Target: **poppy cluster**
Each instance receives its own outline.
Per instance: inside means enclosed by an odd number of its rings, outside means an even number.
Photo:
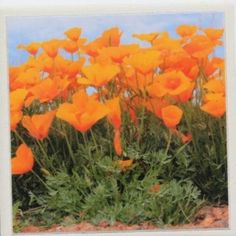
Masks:
[[[11,129],[14,133],[21,125],[32,138],[41,141],[50,136],[50,129],[53,125],[54,118],[70,124],[77,132],[85,133],[101,120],[107,120],[114,130],[113,134],[114,152],[118,156],[123,156],[122,138],[123,114],[127,114],[135,127],[141,127],[140,113],[153,113],[160,120],[165,127],[181,138],[183,142],[191,141],[191,133],[183,134],[178,130],[178,126],[185,115],[182,107],[187,103],[200,108],[199,111],[220,119],[225,113],[225,86],[224,59],[215,55],[215,48],[222,46],[223,29],[216,29],[210,28],[202,29],[194,25],[180,25],[176,30],[179,38],[173,38],[166,32],[156,32],[137,34],[132,35],[136,44],[122,44],[122,31],[116,27],[106,30],[98,37],[90,42],[82,36],[82,29],[76,27],[65,31],[63,39],[53,39],[42,42],[33,42],[27,45],[19,45],[19,49],[25,50],[28,54],[28,60],[21,65],[9,68]],[[33,152],[24,142],[16,151],[16,157],[12,158],[12,174],[22,174],[32,170],[34,161]],[[117,164],[124,169],[133,164],[131,159],[123,163],[121,159]],[[40,104],[33,114],[27,112],[36,102]],[[142,130],[138,128],[140,135]]]

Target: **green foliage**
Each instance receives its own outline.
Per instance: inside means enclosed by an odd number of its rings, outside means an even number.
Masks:
[[[185,114],[185,121],[187,125],[193,136],[193,140],[190,145],[186,146],[185,157],[190,156],[189,166],[194,170],[198,170],[191,173],[187,173],[198,187],[200,188],[202,192],[210,201],[217,202],[228,202],[228,190],[227,172],[226,131],[226,123],[225,116],[221,118],[215,118],[208,115],[200,111],[198,107],[190,109],[190,105],[184,108],[189,110]],[[189,170],[189,167],[186,169]]]
[[[177,224],[190,222],[199,208],[203,205],[206,200],[214,203],[219,202],[227,202],[227,169],[225,120],[213,118],[203,114],[191,115],[201,111],[186,112],[183,120],[178,129],[183,133],[190,131],[193,136],[193,141],[183,144],[178,136],[170,135],[169,130],[162,125],[161,121],[149,113],[145,113],[143,124],[144,131],[141,137],[137,136],[138,130],[127,117],[123,117],[123,126],[121,132],[124,152],[122,157],[116,157],[113,146],[113,131],[111,125],[104,121],[98,122],[89,132],[82,134],[76,131],[69,125],[56,119],[54,126],[63,131],[59,134],[56,129],[51,131],[50,138],[43,141],[40,146],[25,134],[22,138],[30,142],[38,162],[33,172],[22,176],[13,177],[13,190],[14,202],[21,201],[19,206],[23,212],[20,217],[22,224],[32,224],[48,226],[56,223],[69,224],[65,219],[71,218],[73,222],[85,220],[97,224],[104,219],[112,223],[119,221],[129,224],[134,224],[148,221],[163,227],[167,224]],[[121,169],[117,163],[118,160],[128,160],[133,159],[133,165],[127,169]],[[156,192],[150,191],[155,184],[160,184],[160,190]],[[186,103],[182,109],[189,109]],[[15,142],[20,141],[14,136]],[[16,232],[20,227],[15,227]]]

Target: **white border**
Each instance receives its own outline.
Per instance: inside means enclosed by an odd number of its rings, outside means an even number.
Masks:
[[[225,11],[226,53],[227,92],[227,108],[228,162],[230,215],[230,228],[223,230],[184,230],[147,232],[142,231],[103,233],[82,233],[88,235],[104,235],[108,236],[113,235],[142,235],[187,236],[191,235],[202,236],[236,236],[236,230],[236,157],[234,149],[236,146],[236,83],[235,57],[234,12],[234,5],[227,4],[223,4],[224,1],[207,1],[198,0],[193,1],[185,0],[180,1],[166,0],[163,3],[146,0],[147,1],[137,1],[135,6],[133,0],[128,3],[116,4],[112,4],[108,2],[99,4],[89,4],[79,1],[74,5],[64,2],[57,7],[50,3],[57,1],[49,1],[47,7],[44,3],[44,7],[39,4],[30,4],[34,6],[30,6],[16,4],[15,8],[6,4],[0,11],[0,82],[0,134],[0,156],[1,160],[0,165],[0,216],[1,236],[8,236],[12,235],[12,216],[11,212],[12,208],[10,161],[9,102],[8,88],[7,55],[5,23],[6,16],[60,15],[90,15],[131,13],[175,12],[220,11]],[[43,235],[47,236],[58,235],[63,235],[70,236],[81,235],[81,233],[46,233],[26,234],[21,233],[13,235],[20,235],[37,236]],[[28,2],[24,0],[17,3]]]

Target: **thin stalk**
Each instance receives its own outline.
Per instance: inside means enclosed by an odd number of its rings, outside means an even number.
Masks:
[[[89,157],[91,157],[91,154],[88,143],[88,139],[86,133],[82,132],[82,135],[86,149],[88,153]]]
[[[24,139],[20,136],[18,132],[15,130],[14,132],[17,137],[21,142],[25,144],[25,143]]]
[[[39,180],[48,190],[53,190],[45,183],[47,182],[43,181],[41,177],[33,170],[31,170],[31,171]]]
[[[98,146],[95,138],[94,133],[92,130],[92,129],[91,127],[90,132],[92,137],[95,147],[97,154],[99,150],[98,151]]]
[[[75,164],[76,163],[73,151],[68,138],[67,133],[65,129],[64,125],[60,119],[58,123],[59,128],[63,129],[62,130],[62,132],[60,131],[63,135],[65,139],[67,147],[68,150],[73,163]]]
[[[195,138],[195,136],[191,126],[191,120],[190,122],[188,114],[189,113],[185,112],[185,118],[187,126],[193,137],[192,136],[192,141],[196,157],[196,159],[198,155],[198,151],[197,144]],[[188,109],[190,109],[189,106]]]
[[[63,125],[62,124],[64,135],[65,133],[65,138],[68,150],[72,160],[74,164],[76,163],[73,151],[71,146],[66,132]]]
[[[215,134],[214,136],[214,131],[212,126],[212,122],[210,119],[208,125],[209,123],[209,127],[211,135],[213,146],[214,146],[215,154],[216,161],[218,161],[218,154],[215,139],[214,141]]]
[[[50,159],[49,158],[41,142],[41,140],[40,142],[37,138],[36,141],[42,152],[46,159]]]
[[[108,121],[107,119],[106,121],[107,131],[108,137],[111,139],[108,139],[111,140],[114,138],[111,136],[111,131],[109,122]],[[109,150],[110,158],[112,155],[112,146],[110,142],[110,141],[109,142]]]
[[[165,155],[167,155],[170,147],[172,136],[172,132],[169,130],[168,140],[165,152]]]
[[[47,139],[52,149],[53,153],[56,153],[56,151],[50,138],[48,136]]]
[[[79,146],[79,143],[78,132],[75,128],[74,130],[76,141],[77,146]]]
[[[47,160],[49,160],[49,158],[43,146],[40,141],[36,139],[36,143],[37,143],[41,151],[46,159]],[[41,163],[37,160],[36,155],[34,155],[35,158],[37,163],[38,163],[40,167],[45,169],[47,168],[43,167]],[[44,161],[44,165],[47,166],[45,163]]]

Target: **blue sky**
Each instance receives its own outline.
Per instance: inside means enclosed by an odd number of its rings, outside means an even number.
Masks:
[[[27,44],[33,41],[42,41],[54,38],[62,38],[64,37],[63,33],[69,28],[74,27],[82,27],[82,36],[87,38],[90,41],[97,37],[105,30],[112,27],[119,27],[123,33],[122,36],[122,43],[133,43],[141,42],[131,37],[133,33],[146,33],[153,32],[168,31],[172,37],[177,37],[175,30],[178,25],[183,24],[195,24],[202,28],[211,27],[224,28],[224,14],[220,12],[203,12],[201,13],[171,13],[167,14],[163,13],[155,14],[131,14],[133,15],[123,14],[104,15],[96,16],[9,16],[7,19],[7,32],[8,54],[8,60],[10,65],[18,65],[24,62],[27,58],[27,53],[22,50],[17,49],[18,44]],[[215,56],[224,56],[224,50],[222,46],[216,50]]]

